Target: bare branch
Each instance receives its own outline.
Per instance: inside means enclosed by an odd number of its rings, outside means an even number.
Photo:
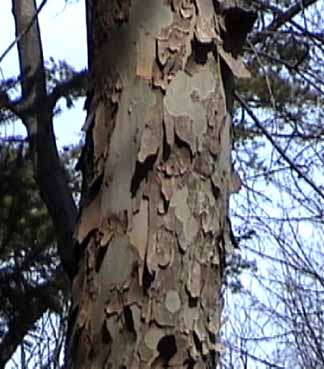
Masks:
[[[7,293],[13,293],[16,295],[11,297],[16,301],[17,312],[9,324],[9,329],[3,337],[0,343],[0,369],[4,369],[8,361],[22,342],[24,337],[27,333],[34,325],[37,320],[49,309],[56,309],[57,301],[57,285],[59,282],[62,286],[62,275],[61,271],[57,271],[57,272],[52,280],[36,287],[30,287],[27,294],[19,289],[13,289],[10,287],[6,288],[6,285],[2,285],[2,296],[7,296]]]
[[[85,90],[87,87],[87,82],[88,75],[87,70],[83,70],[74,74],[72,78],[66,81],[59,83],[53,90],[49,96],[50,105],[53,109],[57,101],[62,97],[66,97],[70,95],[72,93],[76,91]]]
[[[252,119],[257,126],[271,143],[273,146],[287,163],[290,165],[291,169],[297,173],[299,177],[304,179],[305,182],[309,184],[312,189],[324,200],[324,195],[320,189],[315,185],[313,181],[306,176],[296,165],[287,155],[283,149],[277,144],[271,135],[262,124],[252,111],[244,100],[236,93],[234,93],[236,99],[239,103],[246,111]]]
[[[268,9],[272,11],[276,15],[271,23],[267,27],[250,38],[250,42],[256,44],[264,40],[265,37],[272,34],[276,31],[282,26],[289,22],[300,12],[304,10],[308,7],[314,4],[318,0],[305,0],[303,1],[297,0],[296,3],[289,8],[284,12],[276,7],[272,6],[268,3],[262,3],[261,1],[257,1],[257,4],[262,6],[264,9]]]
[[[0,92],[0,109],[6,109],[10,111],[18,117],[22,118],[21,117],[21,113],[19,107],[15,103],[11,101],[7,93],[3,92]]]
[[[47,0],[43,0],[39,7],[37,9],[30,21],[30,22],[25,28],[25,29],[21,31],[15,39],[11,43],[3,53],[0,57],[0,64],[2,61],[5,57],[10,51],[21,39],[30,29],[33,24],[37,18],[40,12],[44,6],[46,4]]]

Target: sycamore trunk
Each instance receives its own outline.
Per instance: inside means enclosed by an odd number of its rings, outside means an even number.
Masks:
[[[206,368],[215,366],[219,351],[218,336],[222,305],[221,288],[229,229],[227,223],[229,194],[233,186],[231,178],[231,117],[233,74],[243,75],[247,73],[238,60],[235,50],[243,37],[234,38],[226,28],[226,13],[211,0],[190,1],[134,0],[107,1],[96,0],[88,15],[91,74],[87,106],[88,116],[85,126],[87,136],[81,162],[84,178],[83,196],[76,236],[80,253],[79,269],[73,287],[72,337],[70,350],[71,368],[154,368],[171,367]]]

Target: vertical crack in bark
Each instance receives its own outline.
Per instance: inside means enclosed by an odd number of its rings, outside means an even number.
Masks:
[[[152,169],[155,163],[157,156],[157,154],[153,155],[147,156],[144,162],[136,161],[136,165],[134,173],[132,177],[130,189],[130,191],[133,198],[136,195],[141,182],[147,178],[148,174]]]

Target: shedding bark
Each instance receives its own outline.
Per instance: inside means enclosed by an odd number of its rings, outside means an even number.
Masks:
[[[218,339],[222,301],[220,293],[226,253],[231,251],[228,218],[228,203],[231,189],[237,189],[237,179],[231,171],[231,110],[233,99],[233,76],[248,77],[248,73],[238,56],[242,42],[255,19],[254,14],[238,9],[246,18],[242,24],[230,29],[234,10],[211,0],[135,1],[109,1],[99,0],[93,3],[91,19],[93,55],[88,101],[87,138],[80,164],[86,184],[76,234],[81,254],[78,272],[73,284],[73,312],[71,316],[72,337],[70,349],[71,368],[148,368],[177,367],[199,368],[214,367],[220,350]]]

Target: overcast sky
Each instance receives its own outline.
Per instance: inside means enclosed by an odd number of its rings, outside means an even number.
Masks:
[[[85,16],[84,1],[80,0],[76,0],[70,1],[67,5],[65,0],[48,0],[41,12],[40,17],[41,34],[43,43],[45,61],[52,57],[56,60],[65,60],[78,70],[85,68],[87,60]],[[55,119],[55,130],[58,141],[60,147],[79,140],[80,136],[80,130],[84,120],[83,103],[81,100],[75,104],[75,108],[65,112]],[[8,46],[15,38],[14,22],[11,10],[11,0],[1,0],[0,15],[0,56]],[[0,76],[1,80],[18,74],[18,59],[17,50],[15,46],[0,64]],[[0,135],[9,134],[22,134],[24,131],[18,123],[14,127],[0,128]],[[66,105],[61,100],[61,107]]]

